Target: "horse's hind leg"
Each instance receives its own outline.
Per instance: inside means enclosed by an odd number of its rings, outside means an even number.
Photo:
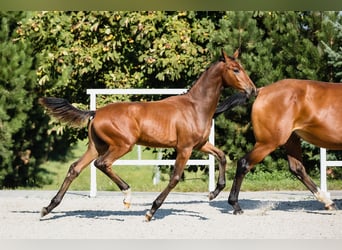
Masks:
[[[286,150],[289,164],[290,171],[313,193],[317,200],[325,204],[325,208],[329,210],[336,209],[336,207],[334,203],[331,199],[327,197],[325,193],[321,191],[319,187],[313,182],[306,172],[304,165],[302,163],[302,151],[300,142],[300,138],[295,134],[293,133],[287,142],[284,146]]]
[[[94,147],[90,144],[89,143],[88,149],[84,155],[77,161],[72,164],[69,169],[67,175],[64,180],[58,192],[54,198],[53,198],[48,206],[43,208],[41,212],[41,217],[42,217],[46,215],[52,211],[55,207],[59,205],[73,180],[80,174],[82,170],[90,164],[92,160],[94,160],[97,156],[97,152]]]
[[[124,194],[124,198],[123,202],[125,207],[129,208],[131,204],[131,191],[130,186],[115,173],[112,169],[112,165],[114,161],[130,151],[131,147],[126,146],[128,147],[110,147],[104,155],[99,157],[95,162],[94,165],[112,180],[119,188]]]
[[[226,182],[225,174],[226,168],[226,158],[224,153],[220,150],[211,144],[211,143],[208,142],[199,150],[205,153],[209,153],[215,156],[215,157],[219,162],[219,174],[217,183],[216,187],[214,191],[210,192],[209,196],[209,200],[212,200],[217,197],[218,194],[225,188]]]

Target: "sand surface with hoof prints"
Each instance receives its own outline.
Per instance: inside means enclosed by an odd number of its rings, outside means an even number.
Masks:
[[[0,190],[0,239],[146,239],[342,239],[342,190],[336,191],[330,191],[330,196],[340,210],[332,211],[324,211],[324,205],[317,201],[309,191],[241,192],[239,198],[241,206],[244,211],[243,215],[233,215],[231,206],[227,203],[229,192],[222,192],[215,200],[208,201],[208,193],[183,193],[171,192],[164,203],[156,213],[150,222],[145,222],[145,214],[159,193],[153,192],[133,192],[131,208],[125,209],[123,203],[123,194],[119,192],[98,192],[95,198],[89,198],[89,192],[81,191],[68,191],[61,204],[49,214],[41,219],[40,214],[41,208],[48,205],[56,191],[23,191]]]

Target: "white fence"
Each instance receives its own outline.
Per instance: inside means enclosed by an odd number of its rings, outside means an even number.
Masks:
[[[329,195],[329,194],[327,191],[327,184],[326,180],[327,178],[326,173],[326,169],[328,166],[333,167],[342,166],[342,161],[333,161],[327,160],[327,153],[325,148],[320,148],[320,182],[321,190]]]
[[[90,96],[90,110],[96,110],[96,96],[100,94],[105,95],[176,95],[181,94],[187,91],[187,89],[87,89],[87,94],[91,95]],[[215,188],[215,157],[210,154],[208,160],[190,159],[188,160],[187,165],[209,165],[209,191],[213,191]],[[140,159],[136,160],[119,160],[115,161],[113,165],[134,165],[138,166],[155,165],[174,165],[175,160],[145,160]],[[95,197],[97,192],[96,173],[96,168],[92,162],[91,164],[91,172],[90,197]],[[214,145],[214,119],[213,121],[209,137],[209,142]]]

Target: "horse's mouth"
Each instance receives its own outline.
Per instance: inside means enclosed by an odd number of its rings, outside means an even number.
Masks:
[[[248,99],[251,97],[253,97],[257,96],[257,94],[258,92],[256,87],[252,87],[254,88],[250,88],[245,90],[244,91]]]

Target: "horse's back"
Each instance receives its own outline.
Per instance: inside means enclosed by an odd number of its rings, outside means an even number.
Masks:
[[[338,83],[332,83],[309,80],[291,79],[284,79],[263,87],[258,90],[258,95],[255,101],[254,106],[263,105],[272,105],[273,108],[280,107],[295,105],[298,106],[306,106],[310,105],[310,108],[316,107],[321,109],[330,106],[338,107],[342,107],[342,101],[339,100],[342,95],[342,84]]]
[[[193,134],[192,129],[198,122],[193,125],[193,119],[189,119],[191,115],[190,113],[195,111],[190,106],[191,104],[185,96],[173,96],[159,101],[141,102],[122,102],[112,103],[98,109],[96,113],[93,126],[98,132],[104,141],[109,141],[109,138],[114,138],[123,135],[132,143],[137,143],[143,145],[148,145],[158,147],[175,147],[180,140],[179,136],[183,137],[183,130],[185,134]]]
[[[106,106],[99,108],[96,112],[96,116],[100,115],[104,117],[108,118],[108,116],[112,117],[117,120],[126,118],[130,119],[134,118],[136,121],[156,118],[161,119],[166,119],[170,120],[175,119],[181,114],[191,111],[190,105],[186,98],[183,98],[183,96],[173,96],[157,101],[123,102],[118,102],[107,104]]]

